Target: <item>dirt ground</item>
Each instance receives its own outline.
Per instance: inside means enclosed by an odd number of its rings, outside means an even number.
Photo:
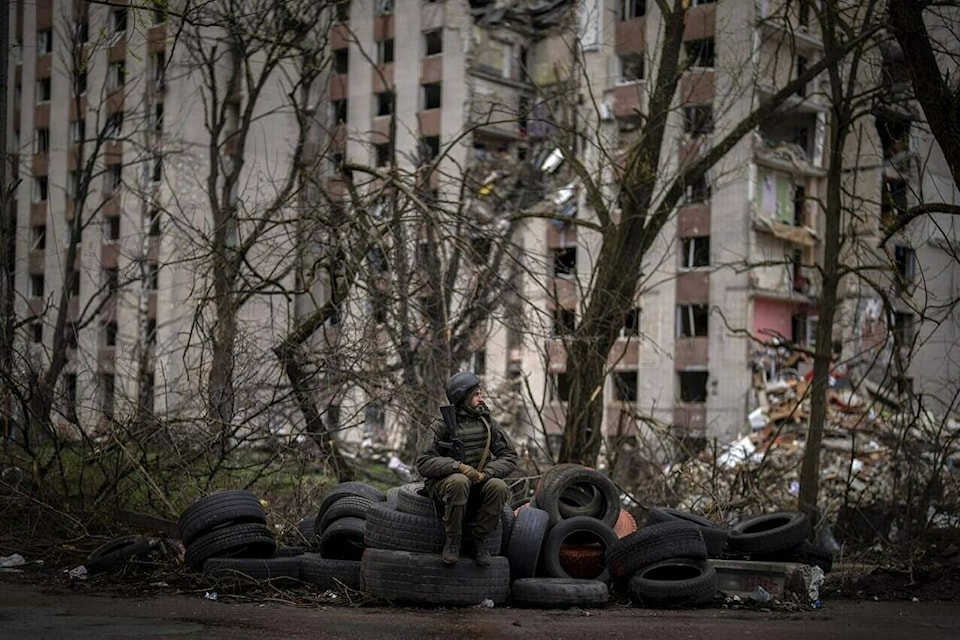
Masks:
[[[960,617],[960,568],[952,562],[910,571],[859,568],[830,574],[821,592],[821,607],[790,600],[763,605],[716,601],[715,606],[692,610],[650,610],[616,600],[603,609],[550,611],[528,610],[509,607],[451,609],[388,606],[357,593],[320,592],[306,587],[282,590],[266,587],[219,591],[216,601],[206,597],[216,586],[193,574],[170,570],[169,565],[129,565],[120,572],[77,581],[48,566],[19,573],[0,573],[0,638],[95,640],[176,638],[222,640],[262,640],[311,638],[367,638],[408,640],[426,638],[537,638],[582,638],[600,634],[606,639],[647,637],[708,638],[712,640],[787,639],[813,637],[876,640],[922,636],[926,640],[956,638]]]
[[[715,607],[693,610],[647,610],[618,603],[596,610],[536,611],[503,607],[484,609],[421,609],[375,606],[347,606],[326,603],[321,593],[310,599],[291,600],[279,592],[208,600],[202,592],[178,593],[159,587],[152,594],[120,595],[90,584],[40,583],[24,575],[0,574],[0,636],[5,638],[74,640],[155,639],[255,640],[337,638],[415,639],[582,638],[600,635],[606,639],[665,638],[708,638],[715,640],[838,638],[853,640],[881,640],[922,636],[926,640],[956,638],[960,617],[960,603],[902,600],[872,600],[826,599],[820,609],[777,610],[764,607]]]

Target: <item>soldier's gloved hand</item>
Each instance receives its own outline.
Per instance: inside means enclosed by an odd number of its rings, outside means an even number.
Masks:
[[[480,483],[487,479],[488,475],[484,472],[479,472],[479,479],[475,482]]]
[[[481,473],[471,466],[461,462],[458,468],[459,472],[465,475],[470,479],[471,483],[476,483],[480,481],[481,477]]]

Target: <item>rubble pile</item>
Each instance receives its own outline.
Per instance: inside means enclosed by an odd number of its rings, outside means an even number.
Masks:
[[[828,395],[828,410],[821,443],[819,505],[826,522],[835,522],[843,507],[864,510],[889,507],[926,496],[932,505],[924,516],[932,526],[956,526],[960,492],[956,464],[960,459],[960,424],[954,419],[942,420],[928,412],[908,412],[881,402],[874,392],[855,390],[846,379],[832,377]],[[717,520],[729,523],[748,512],[764,512],[795,503],[800,489],[800,471],[805,449],[810,408],[810,380],[790,371],[768,382],[765,375],[755,385],[758,408],[749,415],[749,433],[725,445],[706,450],[698,457],[667,468],[668,482],[679,499],[678,508],[711,514]],[[895,532],[877,531],[881,535]]]

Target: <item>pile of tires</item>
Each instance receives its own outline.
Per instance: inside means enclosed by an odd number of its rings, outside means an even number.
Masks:
[[[548,469],[541,478],[529,503],[518,508],[512,532],[505,551],[510,562],[514,604],[521,607],[538,608],[571,607],[584,608],[602,606],[608,602],[610,576],[605,563],[605,553],[618,538],[636,530],[636,522],[629,513],[621,508],[618,487],[604,474],[578,464],[561,464]]]
[[[724,527],[704,517],[669,507],[651,507],[648,511],[645,521],[646,525],[655,524],[664,522],[687,521],[697,526],[703,536],[707,551],[707,557],[712,559],[724,557],[730,532]]]
[[[423,483],[411,483],[399,487],[390,500],[374,503],[367,512],[364,533],[365,550],[360,563],[360,580],[362,590],[373,596],[393,602],[416,605],[451,606],[471,606],[488,600],[496,604],[506,604],[510,591],[510,563],[501,554],[503,530],[513,524],[512,512],[503,515],[495,532],[486,539],[487,548],[493,556],[490,566],[478,566],[472,560],[471,535],[472,523],[466,522],[463,538],[463,559],[455,565],[444,565],[440,558],[445,538],[442,514],[432,499],[423,494]]]
[[[718,581],[715,569],[707,563],[707,547],[701,530],[694,522],[679,519],[672,521],[648,524],[613,543],[606,553],[607,568],[616,588],[628,595],[630,599],[641,606],[655,608],[686,606],[701,606],[712,602],[717,592]]]
[[[343,587],[359,590],[361,586],[360,573],[360,562],[365,550],[364,535],[367,513],[374,504],[383,503],[387,496],[376,487],[362,482],[349,481],[338,484],[325,493],[321,499],[316,516],[302,521],[298,528],[316,552],[308,552],[299,557],[301,581],[328,589]]]
[[[299,564],[296,557],[278,557],[276,539],[272,530],[267,524],[266,515],[258,497],[248,490],[222,490],[196,500],[182,512],[178,521],[179,537],[185,548],[184,561],[191,568],[218,578],[233,578],[256,581],[269,580],[298,580],[300,576]]]
[[[826,573],[832,569],[832,554],[826,549],[808,541],[811,531],[810,519],[803,512],[789,511],[783,511],[744,517],[729,528],[728,552],[731,557],[751,560],[789,562],[818,566]]]

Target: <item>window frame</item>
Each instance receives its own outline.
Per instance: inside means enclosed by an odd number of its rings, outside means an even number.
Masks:
[[[675,337],[682,339],[688,339],[708,337],[710,335],[709,330],[709,306],[705,304],[677,304],[676,329]]]
[[[703,236],[690,236],[681,238],[681,268],[687,270],[694,270],[710,266],[710,235]]]
[[[688,369],[679,371],[677,373],[678,398],[680,403],[687,404],[705,404],[709,396],[709,371],[706,369]],[[685,385],[685,377],[690,376],[702,377],[702,400],[700,393],[692,396],[687,395],[689,387],[696,386],[699,391],[699,380],[687,380]],[[695,386],[693,382],[698,382]]]
[[[439,28],[431,29],[422,32],[423,50],[423,57],[427,57],[443,54],[443,27]],[[436,46],[430,46],[434,44]]]

